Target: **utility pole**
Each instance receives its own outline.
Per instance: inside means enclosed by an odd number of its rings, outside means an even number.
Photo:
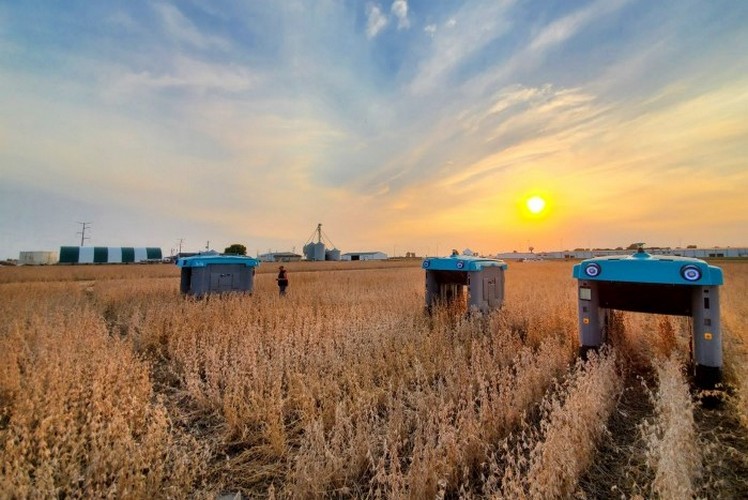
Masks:
[[[91,223],[92,222],[76,222],[82,226],[81,231],[80,231],[75,234],[80,234],[81,236],[81,240],[80,244],[81,248],[84,244],[85,239],[86,240],[90,240],[90,237],[85,236],[87,228],[88,229],[90,229]]]
[[[178,254],[180,254],[181,256],[182,250],[182,246],[184,239],[185,238],[179,238],[178,241]]]

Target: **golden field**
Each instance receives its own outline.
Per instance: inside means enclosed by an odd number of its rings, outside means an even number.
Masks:
[[[747,497],[748,489],[748,263],[720,262],[726,278],[721,294],[727,392],[719,409],[705,409],[689,387],[687,375],[689,324],[684,318],[620,314],[609,346],[585,363],[577,360],[576,284],[567,261],[509,264],[505,308],[486,317],[466,317],[441,308],[432,316],[424,315],[424,277],[418,261],[391,263],[291,263],[289,296],[279,299],[274,280],[275,265],[261,265],[253,296],[236,295],[197,301],[179,295],[179,269],[170,265],[0,268],[0,497],[210,498],[239,492],[246,497],[309,498],[462,498]]]

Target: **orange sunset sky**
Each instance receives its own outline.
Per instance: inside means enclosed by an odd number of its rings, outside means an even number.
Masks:
[[[80,221],[91,222],[89,245],[160,246],[168,256],[182,238],[184,251],[242,243],[252,252],[300,250],[318,223],[341,251],[379,250],[389,253],[445,254],[452,248],[469,248],[485,253],[589,247],[617,247],[640,241],[659,246],[748,246],[748,2],[726,1],[429,1],[190,2],[5,2],[0,12],[0,258],[17,258],[20,250],[52,250],[79,243]],[[526,201],[536,195],[547,202],[538,214],[528,212]]]

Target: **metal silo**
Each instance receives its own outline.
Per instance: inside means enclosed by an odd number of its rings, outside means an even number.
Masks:
[[[317,261],[324,261],[325,259],[325,244],[321,242],[319,242],[314,244],[314,260]]]
[[[315,260],[314,257],[314,243],[308,243],[303,246],[303,250],[304,258],[307,260]]]
[[[339,249],[333,248],[334,249],[327,250],[325,254],[325,260],[334,261],[340,261],[341,259],[341,253]]]
[[[336,260],[340,260],[341,258],[340,252],[323,232],[322,229],[322,224],[318,224],[315,230],[307,241],[303,248],[303,252],[306,259],[315,261]],[[331,249],[326,251],[326,242]]]

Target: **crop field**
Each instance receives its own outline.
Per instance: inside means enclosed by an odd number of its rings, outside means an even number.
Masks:
[[[233,295],[202,300],[184,299],[179,292],[179,269],[169,265],[0,268],[0,498],[54,497],[175,498],[232,495],[266,498],[690,498],[748,498],[748,262],[720,262],[726,279],[721,291],[726,389],[717,408],[708,408],[688,381],[689,319],[619,312],[607,346],[584,363],[577,359],[576,285],[569,262],[511,263],[506,275],[506,302],[501,311],[471,318],[447,308],[424,314],[424,274],[417,261],[385,263],[289,263],[289,295],[279,298],[272,263],[260,267],[253,296]]]

